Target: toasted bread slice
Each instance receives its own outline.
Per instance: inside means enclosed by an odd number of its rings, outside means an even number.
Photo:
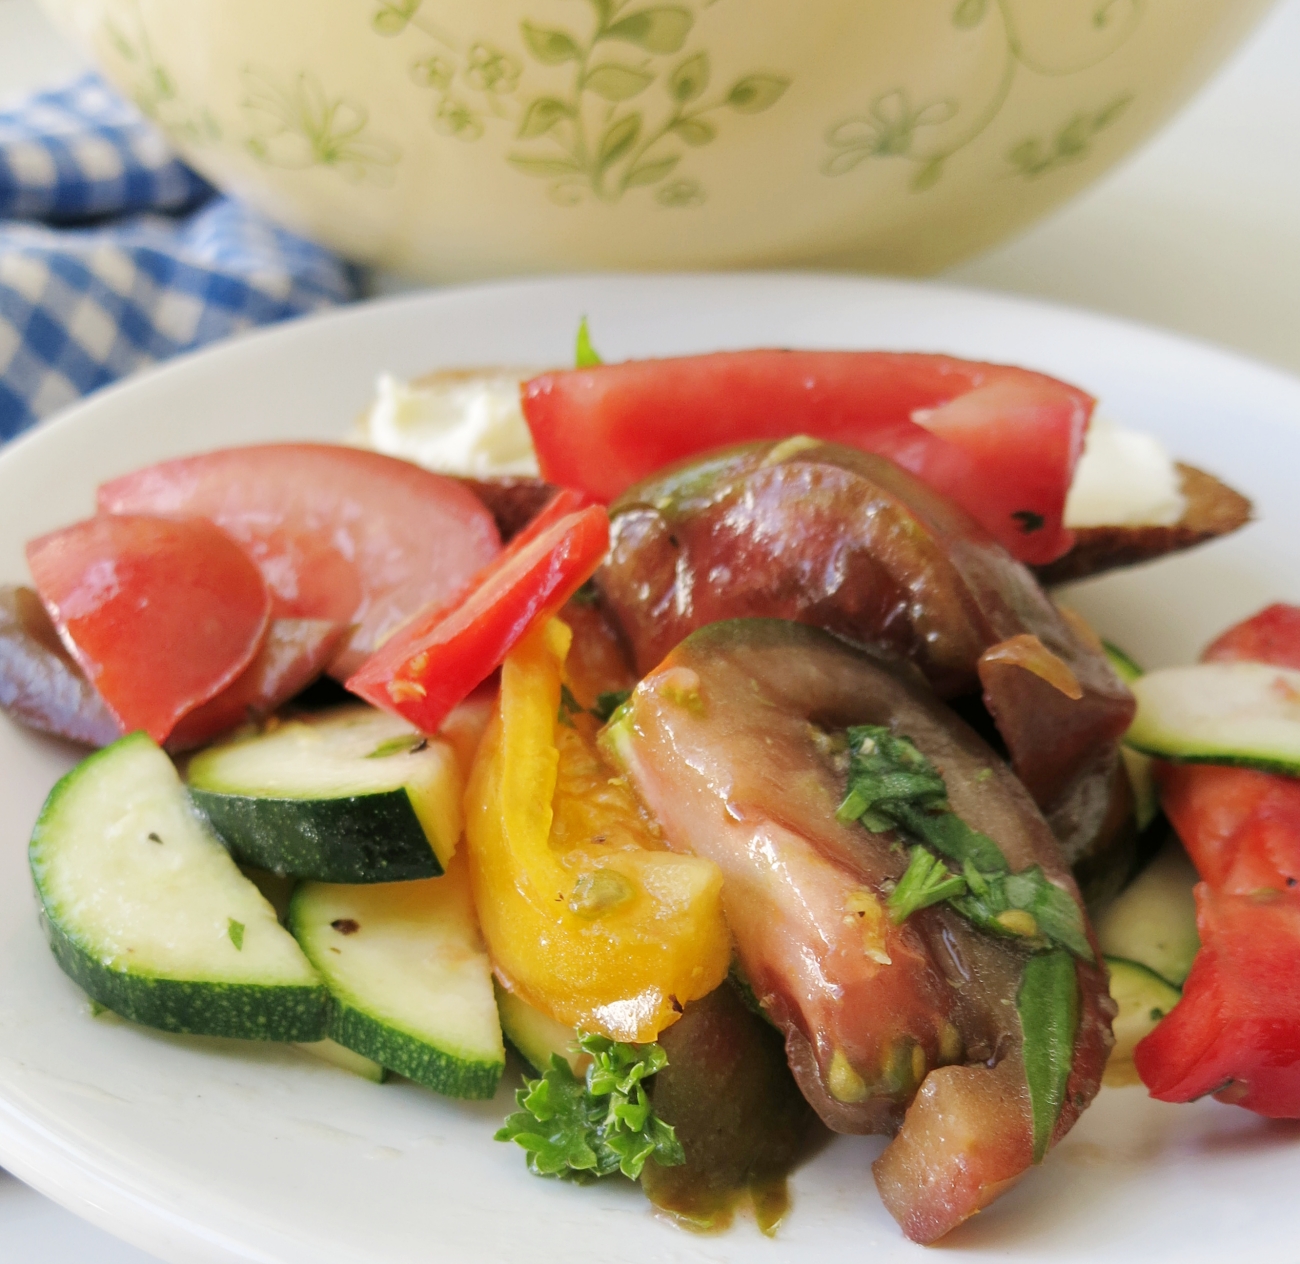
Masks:
[[[1247,524],[1252,518],[1252,502],[1210,474],[1189,465],[1177,464],[1186,505],[1182,518],[1168,526],[1101,526],[1075,529],[1075,547],[1051,564],[1034,568],[1042,584],[1053,585],[1093,576],[1117,568],[1151,560],[1172,552],[1181,551],[1232,532]]]
[[[1251,520],[1252,502],[1205,471],[1180,463],[1177,467],[1187,507],[1178,523],[1162,526],[1102,526],[1075,529],[1075,547],[1056,561],[1033,569],[1042,583],[1053,586],[1181,551],[1239,529]],[[494,514],[503,538],[508,540],[539,510],[555,489],[540,480],[522,475],[465,480]],[[413,386],[435,390],[484,379],[527,381],[534,371],[510,367],[440,370],[413,380]],[[365,415],[358,419],[350,441],[366,446]]]

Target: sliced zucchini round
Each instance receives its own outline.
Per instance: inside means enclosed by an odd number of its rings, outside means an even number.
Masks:
[[[1112,1025],[1115,1043],[1110,1056],[1115,1062],[1130,1062],[1133,1057],[1133,1051],[1138,1042],[1151,1032],[1181,998],[1180,991],[1141,964],[1120,958],[1105,957],[1105,963],[1109,973],[1110,994],[1120,1009]]]
[[[255,885],[240,873],[232,858],[193,808],[169,758],[143,733],[123,738],[82,762],[56,785],[37,820],[30,847],[30,861],[51,946],[62,968],[98,1003],[136,1022],[175,1032],[270,1040],[313,1041],[326,1035],[330,997],[318,975]]]
[[[295,893],[290,908],[290,929],[325,979],[334,1001],[329,1035],[340,1044],[416,1082],[455,1098],[490,1098],[504,1070],[504,1047],[487,955],[480,938],[463,861],[457,861],[437,880],[366,885],[302,884]]]
[[[1123,650],[1111,642],[1103,640],[1102,647],[1111,666],[1125,684],[1130,684],[1144,674],[1143,669]]]
[[[294,1047],[315,1059],[324,1062],[374,1083],[385,1083],[389,1071],[376,1062],[359,1054],[331,1039],[325,1039],[309,1043],[297,1043]]]
[[[357,704],[282,723],[262,734],[209,748],[192,759],[186,772],[192,797],[239,863],[301,878],[351,884],[400,881],[438,876],[452,855],[461,830],[462,776],[450,744],[421,734],[400,718]]]
[[[1179,988],[1188,974],[1199,945],[1193,889],[1199,877],[1179,843],[1170,840],[1136,879],[1096,918],[1096,932],[1103,954],[1138,962]]]
[[[1159,799],[1153,776],[1151,756],[1125,745],[1120,751],[1134,796],[1136,825],[1139,832],[1145,830],[1159,814]],[[1109,642],[1103,641],[1103,649],[1112,667],[1123,682],[1130,686],[1144,674],[1142,668],[1120,648]]]
[[[495,984],[501,1025],[505,1036],[511,1044],[538,1073],[543,1073],[551,1067],[552,1056],[558,1054],[568,1062],[575,1073],[590,1060],[590,1056],[577,1049],[577,1030],[566,1026]]]
[[[1212,662],[1145,673],[1129,685],[1138,702],[1137,714],[1125,738],[1128,744],[1148,754],[1176,760],[1243,766],[1300,776],[1300,671],[1252,662]]]

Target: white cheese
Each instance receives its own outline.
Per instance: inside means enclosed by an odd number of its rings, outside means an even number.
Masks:
[[[1147,434],[1125,429],[1104,417],[1094,417],[1089,427],[1084,448],[1066,502],[1064,520],[1067,527],[1170,525],[1180,520],[1186,506],[1176,466],[1158,440]]]
[[[407,383],[387,374],[379,376],[376,399],[363,421],[364,441],[374,449],[442,473],[481,478],[501,475],[537,476],[538,465],[520,403],[520,384],[530,373],[503,369],[437,374],[421,382]]]

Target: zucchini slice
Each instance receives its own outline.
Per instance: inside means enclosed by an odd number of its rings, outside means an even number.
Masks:
[[[325,979],[335,1001],[329,1034],[336,1042],[406,1077],[451,1097],[491,1098],[504,1071],[504,1047],[487,955],[480,938],[463,860],[435,880],[366,885],[303,884],[296,891],[290,906],[290,929]]]
[[[326,987],[291,936],[278,923],[275,912],[194,810],[171,760],[144,734],[133,734],[96,753],[68,773],[53,789],[35,825],[29,856],[49,940],[59,964],[96,1002],[136,1022],[174,1032],[284,1041],[315,1041],[325,1036],[330,1002]]]
[[[1120,1009],[1113,1023],[1115,1043],[1110,1056],[1116,1063],[1131,1062],[1136,1044],[1150,1032],[1181,998],[1181,991],[1141,964],[1120,958],[1105,957],[1105,963],[1109,973],[1110,994]]]
[[[1178,760],[1243,766],[1300,776],[1300,671],[1255,662],[1237,661],[1207,663],[1148,672],[1130,683],[1139,707],[1125,742],[1147,754]]]
[[[1103,640],[1102,645],[1105,654],[1111,666],[1123,682],[1129,685],[1144,674],[1143,669],[1123,650],[1111,642]]]
[[[262,734],[209,748],[190,760],[187,775],[192,797],[239,863],[317,881],[351,884],[400,881],[439,876],[454,851],[461,829],[462,776],[450,744],[425,737],[400,718],[357,704],[282,723]]]
[[[576,1073],[590,1061],[590,1056],[577,1049],[577,1032],[530,1005],[517,996],[494,983],[502,1029],[509,1042],[540,1075],[550,1069],[552,1056],[559,1053]]]
[[[327,1038],[316,1042],[295,1044],[295,1048],[317,1060],[324,1062],[374,1083],[384,1083],[389,1075],[387,1069],[370,1059],[360,1055],[331,1039]]]
[[[1159,814],[1159,798],[1152,769],[1152,758],[1126,745],[1120,751],[1134,796],[1136,825],[1139,832],[1145,830]],[[1109,642],[1103,641],[1103,649],[1112,667],[1123,682],[1131,687],[1144,673],[1140,666],[1120,648]]]
[[[1199,877],[1179,843],[1171,840],[1121,894],[1104,910],[1095,923],[1098,941],[1104,955],[1131,960],[1153,971],[1174,986],[1180,987],[1188,974],[1199,945],[1193,889]]]

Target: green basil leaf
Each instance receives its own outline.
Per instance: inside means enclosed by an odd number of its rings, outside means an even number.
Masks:
[[[581,318],[576,337],[575,356],[575,367],[580,368],[594,367],[603,364],[603,360],[592,344],[588,320],[585,315]],[[606,696],[602,694],[597,700],[597,708],[595,713],[599,715],[600,699]],[[579,604],[588,604],[585,601]]]
[[[1029,957],[1016,1002],[1023,1034],[1023,1057],[1030,1098],[1033,1126],[1033,1162],[1040,1163],[1045,1156],[1063,1106],[1073,1062],[1073,1052],[1079,1017],[1079,994],[1075,961],[1068,952],[1057,950]]]

